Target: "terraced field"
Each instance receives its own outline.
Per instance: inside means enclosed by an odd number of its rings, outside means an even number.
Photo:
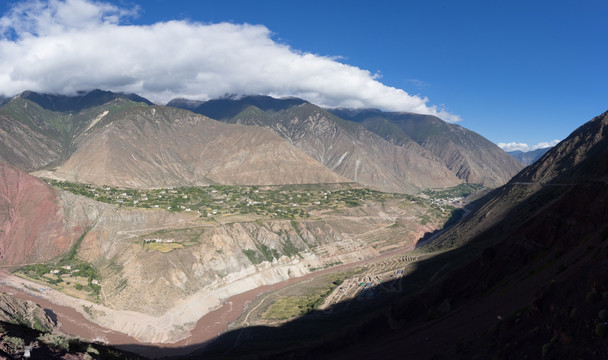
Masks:
[[[384,293],[397,292],[401,292],[402,288],[401,279],[412,269],[407,267],[418,260],[421,255],[410,255],[406,254],[402,255],[393,256],[384,260],[372,263],[364,269],[361,273],[344,280],[342,284],[334,289],[326,298],[323,304],[317,309],[335,311],[339,309],[345,309],[356,303]]]

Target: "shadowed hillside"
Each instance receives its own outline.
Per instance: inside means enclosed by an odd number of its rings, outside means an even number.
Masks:
[[[382,286],[378,287],[376,299],[361,302],[351,311],[313,312],[278,328],[254,328],[238,330],[224,335],[206,349],[208,357],[227,358],[361,359],[380,356],[386,358],[405,357],[414,359],[533,358],[561,359],[578,357],[600,359],[608,355],[607,333],[608,263],[608,185],[608,140],[606,130],[608,116],[607,112],[585,124],[536,163],[515,177],[513,181],[487,195],[481,202],[481,207],[429,245],[428,250],[441,250],[434,256],[418,262],[413,271],[405,277],[402,294],[382,294]]]

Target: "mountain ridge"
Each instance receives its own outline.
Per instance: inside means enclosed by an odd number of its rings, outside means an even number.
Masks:
[[[359,123],[392,143],[399,145],[413,141],[437,157],[454,173],[463,181],[473,183],[480,183],[490,187],[495,187],[505,183],[523,167],[495,145],[480,135],[455,124],[449,124],[434,116],[409,113],[385,112],[375,109],[332,109],[329,111],[348,120]]]
[[[240,123],[264,127],[272,130],[335,172],[354,181],[386,191],[413,193],[425,188],[454,186],[460,182],[437,158],[413,142],[401,147],[390,143],[356,123],[342,119],[311,103],[298,99],[274,99],[270,97],[244,97],[237,100],[231,99],[210,100],[196,107],[193,111],[203,112],[206,116],[216,115],[220,121],[232,123]],[[257,107],[261,102],[265,108]],[[204,109],[214,109],[206,113]]]
[[[522,151],[518,150],[514,151],[507,151],[507,153],[513,157],[525,166],[531,165],[533,163],[537,160],[549,150],[552,148],[547,146],[546,148],[542,148],[534,150],[528,151]]]

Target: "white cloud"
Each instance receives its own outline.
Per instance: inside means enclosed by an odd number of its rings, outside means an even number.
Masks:
[[[506,143],[497,143],[498,146],[505,151],[521,151],[525,152],[550,147],[557,145],[561,141],[556,139],[556,140],[541,142],[534,145],[529,145],[525,143],[518,143],[514,142]]]
[[[149,25],[129,25],[124,22],[137,14],[138,9],[124,9],[105,3],[86,0],[33,0],[16,4],[0,21],[0,93],[9,96],[25,90],[66,94],[94,88],[137,93],[161,104],[175,97],[195,99],[217,98],[226,94],[266,94],[276,96],[297,96],[326,107],[374,107],[389,111],[404,111],[436,115],[447,121],[457,121],[461,119],[439,107],[429,105],[427,97],[413,96],[401,89],[387,86],[380,82],[378,74],[339,62],[338,58],[300,52],[273,40],[271,30],[261,25],[221,23],[212,24],[184,21],[161,22]]]

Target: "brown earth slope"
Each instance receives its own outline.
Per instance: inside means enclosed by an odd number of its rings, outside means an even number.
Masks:
[[[409,113],[400,113],[384,112],[372,109],[353,110],[335,109],[330,111],[340,117],[360,123],[368,129],[394,144],[401,146],[414,142],[434,155],[462,181],[470,183],[480,183],[489,187],[497,187],[507,182],[514,175],[524,167],[497,146],[478,134],[455,124],[449,124],[434,116]]]
[[[127,104],[135,104],[135,101],[147,104],[147,100],[131,95],[122,95],[99,90],[94,90],[71,97],[56,95],[40,94],[30,91],[26,91],[8,101],[0,107],[0,158],[13,165],[28,171],[40,169],[58,163],[67,159],[74,149],[74,142],[88,127],[95,119],[106,111],[111,112]]]
[[[261,126],[272,130],[335,172],[353,181],[385,191],[408,193],[415,193],[427,188],[439,188],[457,185],[461,181],[433,155],[413,141],[399,146],[390,143],[359,125],[339,118],[319,107],[299,99],[276,99],[264,96],[251,96],[236,100],[227,99],[213,100],[203,103],[176,101],[169,103],[170,106],[183,107],[222,121]]]
[[[348,180],[334,173],[280,137],[265,129],[223,123],[183,110],[159,106],[137,106],[104,118],[84,137],[77,143],[77,149],[70,158],[53,172],[52,176],[70,181],[138,188],[173,186],[223,184],[272,185],[279,184],[326,183],[344,182]]]

